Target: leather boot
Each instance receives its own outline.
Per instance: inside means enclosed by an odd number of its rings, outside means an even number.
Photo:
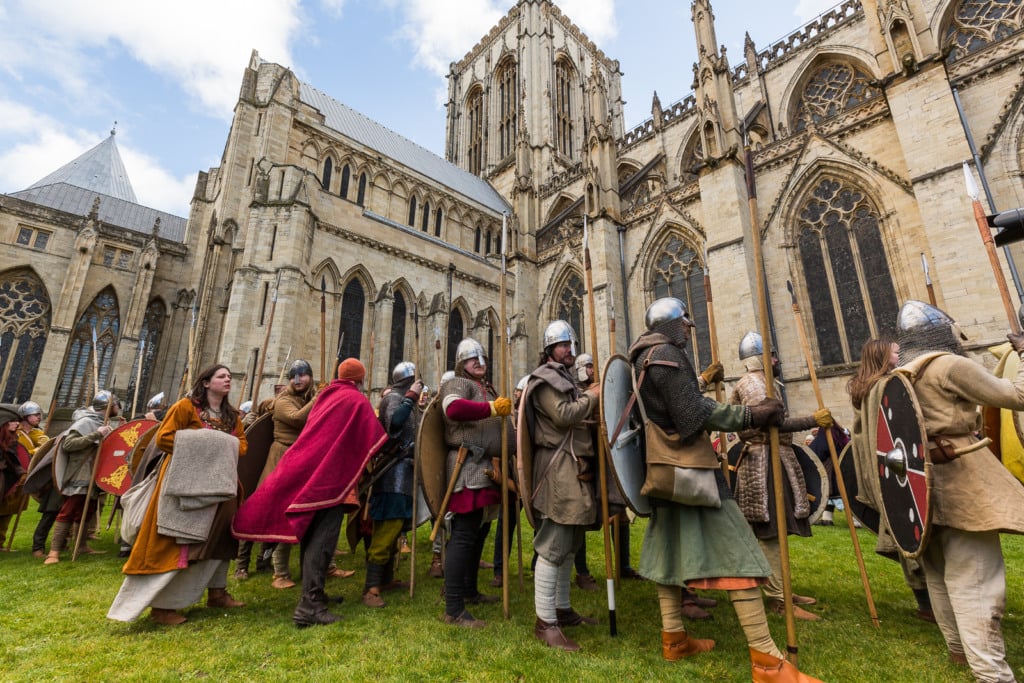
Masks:
[[[558,627],[564,627],[582,625],[596,625],[599,621],[594,618],[584,616],[578,613],[571,607],[567,609],[556,609],[557,623]]]
[[[162,625],[179,625],[187,621],[186,617],[173,610],[152,607],[150,616],[153,621]]]
[[[433,578],[443,578],[444,574],[443,564],[441,558],[441,552],[434,552],[429,570],[428,571],[428,575]]]
[[[54,525],[49,554],[46,558],[43,563],[47,565],[55,564],[59,562],[60,551],[65,545],[71,529],[71,522],[56,522]]]
[[[548,646],[572,652],[581,649],[578,644],[564,635],[557,623],[549,623],[542,620],[538,617],[536,620],[534,634],[537,639],[543,642]]]
[[[386,568],[385,565],[367,562],[366,574],[362,599],[364,605],[371,608],[382,608],[387,605],[381,596],[381,590]]]
[[[752,671],[752,679],[754,683],[823,683],[820,680],[801,672],[790,662],[750,648]]]
[[[245,606],[245,603],[234,599],[225,588],[208,588],[207,607],[216,608],[239,608]]]
[[[328,611],[326,600],[315,600],[304,594],[293,613],[293,621],[298,628],[304,628],[310,626],[332,624],[342,620],[342,616]]]
[[[662,657],[668,661],[677,661],[683,658],[712,650],[715,645],[715,640],[690,638],[686,631],[672,632],[662,631]]]
[[[793,615],[795,619],[810,621],[817,621],[822,620],[820,616],[801,608],[798,604],[794,603],[793,608]],[[785,615],[784,604],[784,600],[774,598],[767,600],[767,611],[780,615]]]
[[[80,555],[97,555],[106,554],[106,551],[96,550],[89,547],[87,543],[88,539],[84,535],[80,543],[77,547],[77,553]]]
[[[382,592],[387,592],[407,588],[408,584],[399,579],[395,579],[395,558],[393,555],[383,567],[383,572],[380,587]]]

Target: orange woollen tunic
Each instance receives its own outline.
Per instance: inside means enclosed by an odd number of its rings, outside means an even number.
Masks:
[[[174,538],[160,534],[157,530],[157,505],[168,465],[173,454],[174,436],[178,430],[207,428],[199,417],[195,406],[189,398],[183,398],[169,408],[155,435],[157,447],[168,454],[161,465],[157,486],[146,512],[130,555],[122,570],[124,574],[143,575],[164,573],[186,568],[181,562],[181,547]],[[239,458],[247,453],[247,444],[241,420],[237,418],[233,434],[239,439]]]

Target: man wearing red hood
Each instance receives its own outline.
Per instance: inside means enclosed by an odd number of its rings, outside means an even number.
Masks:
[[[368,460],[386,442],[387,437],[368,400],[360,391],[367,370],[356,358],[348,358],[339,365],[337,379],[320,391],[311,410],[305,427],[293,445],[286,451],[277,467],[237,512],[233,525],[234,535],[241,540],[300,544],[303,592],[292,618],[298,627],[332,624],[342,618],[328,611],[328,600],[324,590],[326,572],[331,561],[345,513],[356,508],[355,486]]]

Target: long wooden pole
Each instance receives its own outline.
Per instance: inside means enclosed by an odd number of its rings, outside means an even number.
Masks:
[[[1012,304],[1007,284],[1003,273],[985,211],[979,199],[979,192],[967,162],[965,160],[963,167],[968,194],[971,198],[974,216],[992,269],[994,278],[1012,331],[1017,335],[1022,331]]]
[[[772,466],[775,509],[781,565],[788,658],[794,666],[798,666],[798,649],[792,600],[791,571],[789,557],[788,534],[778,427],[772,426],[769,430],[770,457]],[[774,375],[772,363],[767,298],[761,242],[760,221],[757,208],[756,185],[749,141],[745,141],[744,157],[751,230],[751,248],[755,269],[755,287],[757,294],[760,327],[763,351],[762,356],[767,398],[775,398]]]
[[[509,558],[510,550],[509,517],[508,416],[502,416],[500,423],[501,433],[501,495],[502,533],[501,542],[502,564],[502,592],[503,614],[506,620],[510,618]],[[507,313],[507,270],[506,255],[507,233],[507,214],[503,214],[500,248],[500,312],[501,396],[510,398],[508,364]]]
[[[831,427],[825,431],[833,468],[846,515],[846,519],[871,619],[877,629],[880,625],[857,533],[854,524],[852,510],[841,471],[836,447]],[[800,308],[791,281],[786,282],[791,296],[794,315],[798,335],[819,410],[825,407],[812,356],[803,323]]]
[[[257,371],[253,379],[253,410],[257,407],[260,388],[262,381],[265,365],[276,307],[278,292],[276,285],[272,297],[270,313],[266,325],[266,329],[263,346],[261,352]]]
[[[618,588],[621,575],[621,524],[628,523],[626,512],[622,511],[611,517],[610,522],[613,531],[612,535],[614,576]],[[613,356],[616,352],[616,329],[615,302],[612,281],[609,277],[608,284],[609,318],[609,353]],[[610,459],[611,455],[606,448],[605,452]]]
[[[599,428],[598,451],[597,455],[600,492],[601,496],[601,516],[603,531],[610,636],[617,636],[617,628],[614,574],[609,522],[607,456],[606,444],[608,440],[603,419],[598,419]],[[594,365],[594,384],[600,386],[599,366],[598,362],[596,313],[591,260],[587,228],[587,217],[584,213],[584,232],[583,241],[585,274],[589,312],[588,320],[590,342]]]
[[[288,348],[282,367],[277,380],[277,385],[281,385],[284,383],[286,374],[291,356],[292,347],[291,344]]]
[[[376,302],[371,306],[370,325],[369,356],[367,366],[367,380],[365,384],[366,393],[368,398],[372,392],[374,374],[375,346],[375,340],[376,306]]]
[[[320,314],[320,360],[321,382],[325,383],[329,381],[327,377],[326,364],[326,279],[322,274],[321,285]]]
[[[416,522],[418,515],[419,469],[414,460],[412,494],[412,526],[410,554],[410,572],[409,591],[410,597],[414,597],[415,585],[415,572],[417,541],[417,531]],[[414,302],[413,307],[414,331],[414,362],[416,374],[422,379],[420,363],[420,340],[419,327],[418,304]]]
[[[132,409],[133,413],[138,413],[138,400],[140,388],[142,370],[142,366],[144,358],[145,340],[140,338],[137,360],[137,366],[132,404]]]
[[[932,281],[930,277],[929,265],[924,253],[922,251],[921,256],[922,266],[924,274],[926,289],[928,294],[929,302],[933,307],[937,307],[936,297]]]
[[[705,250],[704,259],[704,285],[708,323],[711,363],[715,364],[720,362],[718,338],[713,302],[713,296],[709,270],[708,255]],[[718,437],[718,453],[726,483],[731,487],[731,476],[727,454],[727,433],[720,430]],[[722,381],[715,381],[715,400],[720,404],[724,402],[724,387]]]
[[[97,445],[87,489],[86,496],[72,553],[72,562],[76,561],[82,541],[85,529],[88,525],[87,520],[92,497],[92,492],[95,485],[95,481],[99,463],[99,450],[102,448],[103,438],[101,438]],[[104,426],[109,426],[111,409],[114,402],[114,396],[112,391],[108,389],[108,396],[103,425]]]

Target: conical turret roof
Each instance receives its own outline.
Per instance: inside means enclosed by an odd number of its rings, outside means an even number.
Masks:
[[[108,138],[67,164],[30,186],[29,190],[62,183],[70,185],[133,203],[138,203],[115,142],[115,131],[113,130]]]

